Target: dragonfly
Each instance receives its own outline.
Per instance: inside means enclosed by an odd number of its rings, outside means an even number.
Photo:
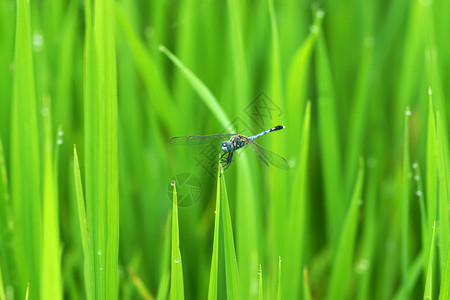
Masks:
[[[219,146],[219,141],[222,141],[219,147],[216,148],[222,150],[223,152],[219,159],[221,161],[223,169],[226,170],[231,164],[234,152],[244,147],[249,146],[268,167],[270,164],[278,168],[287,170],[289,167],[287,162],[284,158],[255,142],[256,139],[271,132],[282,130],[286,126],[279,125],[252,136],[247,136],[239,134],[217,134],[209,135],[189,136],[173,137],[169,142],[175,145],[194,146],[218,142],[216,146]]]

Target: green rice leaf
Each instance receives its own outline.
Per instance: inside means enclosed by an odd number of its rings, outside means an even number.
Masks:
[[[408,275],[409,261],[408,257],[409,249],[409,241],[408,237],[409,233],[409,219],[410,185],[411,172],[410,168],[409,147],[409,139],[408,122],[411,112],[408,106],[405,113],[404,130],[403,159],[403,169],[402,192],[402,215],[401,219],[402,243],[402,273],[403,287],[408,287]],[[403,291],[403,296],[405,300],[408,296],[408,289],[404,288]]]
[[[163,253],[163,257],[161,267],[161,277],[158,288],[157,293],[157,300],[166,300],[168,297],[170,285],[171,265],[171,226],[171,218],[172,212],[169,211],[164,232],[165,233]]]
[[[216,204],[214,227],[213,248],[212,254],[210,274],[209,283],[208,296],[208,300],[212,300],[217,299],[217,292],[218,270],[219,248],[219,240],[220,218],[220,208],[221,202],[220,204],[221,193],[220,189],[221,185],[221,176],[223,176],[223,170],[221,166],[218,168],[217,181]]]
[[[449,188],[448,184],[449,180],[448,159],[449,157],[446,151],[444,132],[443,126],[440,114],[438,110],[436,119],[437,123],[437,140],[438,154],[437,159],[439,182],[439,202],[438,206],[439,208],[438,221],[439,226],[438,242],[440,243],[439,252],[441,277],[445,269],[445,265],[447,253],[449,247],[450,231],[449,199]]]
[[[432,299],[433,285],[433,266],[434,258],[433,260],[434,254],[435,233],[435,224],[434,222],[433,226],[431,242],[430,247],[428,263],[426,279],[424,295],[424,299]]]
[[[345,209],[347,202],[343,200],[344,191],[341,184],[340,179],[342,171],[341,160],[340,140],[338,133],[338,128],[335,99],[330,64],[323,34],[320,34],[318,40],[316,60],[317,67],[318,119],[320,150],[323,172],[323,181],[325,192],[325,200],[326,214],[329,221],[327,224],[327,233],[333,249],[337,247],[339,233],[345,216]]]
[[[141,76],[145,81],[147,90],[150,96],[152,102],[150,106],[154,109],[171,131],[171,132],[175,132],[173,119],[178,120],[179,116],[174,104],[166,82],[164,80],[154,58],[150,54],[148,50],[133,30],[131,25],[119,3],[117,3],[116,8],[117,20],[127,39],[131,47],[133,57],[137,68]]]
[[[305,240],[305,221],[307,213],[306,209],[307,207],[306,203],[307,199],[306,195],[307,187],[307,170],[309,155],[311,108],[311,102],[307,102],[303,123],[301,135],[301,147],[297,157],[298,165],[294,177],[292,195],[290,202],[289,213],[289,222],[288,231],[291,238],[285,241],[284,250],[285,251],[284,258],[290,262],[285,265],[284,272],[285,276],[283,280],[283,298],[290,298],[295,299],[299,298],[300,292],[300,287],[297,283],[301,281],[301,275],[298,271],[302,266],[304,249],[303,244]]]
[[[11,110],[10,159],[11,201],[13,205],[15,250],[17,261],[17,276],[18,287],[23,288],[29,282],[33,288],[33,295],[40,295],[40,277],[42,226],[42,201],[40,169],[40,147],[39,143],[40,135],[37,117],[35,86],[31,40],[31,33],[30,2],[25,0],[16,0],[17,9],[15,41],[13,91]],[[23,188],[25,183],[27,188]]]
[[[233,232],[232,224],[229,206],[228,197],[225,181],[225,176],[220,176],[221,186],[221,192],[222,200],[221,198],[222,208],[222,217],[224,237],[225,257],[226,287],[227,285],[227,299],[240,299],[240,290],[239,273],[237,263]]]
[[[43,227],[41,269],[41,284],[40,295],[41,299],[62,299],[63,295],[62,290],[61,267],[61,260],[59,220],[59,214],[57,170],[57,163],[58,149],[63,138],[59,136],[60,129],[58,133],[58,138],[57,143],[53,142],[50,110],[48,98],[44,98],[43,109],[49,112],[43,116],[44,137],[43,159],[43,216]]]
[[[279,256],[278,269],[278,277],[277,294],[277,300],[281,300],[282,290],[282,285],[281,287],[282,279],[282,260],[281,256]]]
[[[264,299],[263,294],[263,286],[262,269],[261,265],[260,263],[258,275],[259,275],[259,287],[258,298],[259,300],[263,300]]]
[[[92,261],[93,246],[88,233],[88,226],[82,182],[78,157],[75,145],[74,146],[74,182],[77,202],[78,210],[79,224],[80,228],[81,238],[84,260],[84,282],[86,294],[87,299],[93,299],[93,289],[94,267]]]
[[[207,106],[217,119],[222,125],[224,127],[228,127],[230,121],[220,105],[217,100],[205,84],[193,73],[189,69],[171,52],[164,46],[160,46],[160,51],[164,53],[182,72],[185,76],[194,89],[202,99]]]
[[[312,299],[310,283],[309,282],[308,271],[307,267],[304,267],[303,270],[303,299],[307,300],[311,300]]]
[[[119,238],[118,191],[118,140],[116,68],[114,21],[114,2],[109,0],[94,1],[93,11],[90,3],[86,4],[86,43],[85,68],[86,76],[84,108],[85,120],[86,194],[86,203],[90,238],[93,242],[94,284],[93,289],[95,293],[94,298],[116,299],[118,295],[118,252]],[[92,10],[94,14],[91,20]]]
[[[2,140],[0,137],[0,260],[2,280],[0,295],[3,292],[6,285],[12,285],[14,282],[14,278],[10,278],[15,268],[15,260],[13,244],[13,236],[14,232],[12,227],[13,221],[12,210],[9,191],[8,188],[8,176],[6,166]]]
[[[408,281],[406,286],[402,285],[400,287],[397,291],[393,297],[394,300],[399,300],[404,299],[404,295],[410,291],[417,283],[418,279],[419,279],[421,274],[422,274],[423,262],[422,254],[420,252],[414,259],[409,269],[408,270],[409,273],[407,277]]]
[[[332,269],[330,286],[329,288],[328,295],[330,299],[346,299],[346,289],[349,281],[352,263],[358,223],[358,200],[360,199],[362,191],[364,174],[364,164],[361,157],[359,169],[352,197],[340,238]]]
[[[428,112],[426,152],[426,192],[427,228],[431,226],[437,218],[436,212],[437,202],[437,182],[438,178],[437,155],[436,130],[436,125],[435,121],[433,105],[432,100],[432,92],[430,86],[429,91],[429,101]],[[428,246],[430,243],[430,237],[428,233],[425,241]]]
[[[312,25],[313,30],[311,30],[303,43],[298,47],[290,64],[286,82],[286,118],[290,123],[290,127],[299,128],[302,126],[301,120],[297,117],[302,114],[302,112],[305,106],[307,89],[309,80],[309,74],[308,72],[310,68],[312,55],[317,38],[321,30],[321,25],[323,18],[323,11],[319,11],[315,13],[314,23]],[[290,138],[294,144],[292,148],[297,149],[298,148],[295,136],[291,135]],[[296,132],[293,130],[292,134]]]
[[[154,298],[150,293],[148,289],[145,285],[141,279],[134,271],[131,267],[128,270],[131,277],[138,291],[141,298],[147,300],[153,300]]]
[[[442,278],[439,299],[450,299],[450,244],[447,250],[447,257],[446,259],[444,272]]]
[[[173,192],[172,225],[172,237],[171,260],[171,273],[170,296],[170,300],[177,300],[184,299],[184,289],[183,278],[182,261],[180,249],[178,217],[178,207],[177,198],[176,183],[177,182],[173,181]]]

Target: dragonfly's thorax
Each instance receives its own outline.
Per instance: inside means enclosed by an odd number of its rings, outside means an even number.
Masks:
[[[235,135],[231,137],[230,141],[233,147],[233,150],[236,150],[244,147],[244,146],[248,144],[249,140],[248,138],[242,135]]]
[[[242,135],[233,135],[230,139],[229,141],[223,141],[221,145],[221,149],[225,152],[231,152],[241,148],[248,144],[249,140],[248,138]]]

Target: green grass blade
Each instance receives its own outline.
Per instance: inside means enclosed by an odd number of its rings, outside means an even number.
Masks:
[[[449,157],[446,152],[445,141],[443,126],[439,111],[438,110],[436,119],[437,123],[437,137],[438,155],[437,159],[439,179],[439,202],[438,206],[439,210],[438,219],[439,228],[438,235],[438,241],[440,244],[439,251],[441,276],[442,276],[445,268],[445,261],[447,256],[447,252],[449,247],[450,231],[449,201],[449,185],[448,187],[449,178],[448,161]]]
[[[86,16],[85,95],[84,110],[85,114],[86,178],[86,201],[90,238],[93,242],[94,283],[93,288],[95,299],[116,299],[118,295],[118,221],[118,148],[117,139],[118,131],[117,116],[116,65],[114,33],[114,2],[106,0],[95,1],[93,20],[91,17],[91,3],[85,4]],[[92,19],[96,25],[92,26]]]
[[[129,20],[127,19],[123,10],[118,3],[116,7],[117,20],[127,39],[132,51],[131,51],[137,68],[141,76],[145,81],[146,87],[152,101],[151,106],[164,121],[164,122],[171,132],[175,132],[175,129],[173,119],[178,120],[179,118],[178,111],[172,101],[172,97],[169,91],[167,84],[162,77],[154,58],[150,54],[148,50],[133,30]]]
[[[209,283],[208,296],[208,300],[213,300],[217,299],[217,292],[218,270],[219,246],[219,240],[220,218],[220,209],[221,205],[220,200],[221,196],[220,185],[221,181],[219,177],[224,176],[221,166],[218,169],[217,181],[216,202],[215,218],[214,225],[213,249],[212,253],[210,274]]]
[[[145,285],[141,278],[137,275],[131,267],[129,267],[128,271],[132,279],[135,286],[138,291],[141,298],[147,300],[153,300],[154,298],[150,293],[148,289]]]
[[[355,94],[353,103],[351,108],[350,119],[348,125],[349,135],[346,142],[345,169],[346,189],[344,194],[349,195],[351,192],[351,185],[354,179],[353,176],[357,169],[359,155],[363,152],[364,139],[365,135],[364,133],[369,118],[367,117],[370,98],[369,95],[370,81],[373,70],[372,60],[373,56],[373,43],[368,43],[366,42],[364,46],[360,67],[358,71],[357,80],[355,83]]]
[[[228,197],[225,181],[225,176],[220,176],[221,181],[222,209],[222,217],[224,237],[225,257],[226,287],[227,285],[227,299],[240,299],[240,290],[239,273],[237,263],[233,232],[232,223],[229,206]]]
[[[282,279],[282,260],[281,256],[279,256],[278,269],[278,277],[277,294],[277,300],[281,300],[282,294],[282,285],[281,287]]]
[[[263,300],[264,299],[263,294],[263,286],[262,269],[261,264],[260,264],[258,273],[259,279],[259,286],[258,290],[259,290],[258,294],[258,298],[259,300]]]
[[[338,125],[336,113],[336,107],[332,81],[332,76],[325,41],[324,35],[320,34],[318,40],[318,44],[316,48],[317,79],[319,136],[323,174],[323,182],[325,190],[325,199],[326,215],[328,220],[327,227],[327,235],[331,243],[333,250],[337,245],[338,239],[345,213],[346,201],[343,201],[343,189],[340,180],[342,171],[341,160],[340,140],[338,134]]]
[[[330,286],[328,296],[331,299],[346,299],[346,288],[349,281],[356,238],[358,223],[358,214],[359,210],[358,201],[361,196],[363,186],[364,170],[364,164],[362,158],[360,158],[360,163],[359,170],[357,175],[352,197],[340,238],[332,269]]]
[[[16,283],[14,277],[16,267],[15,266],[15,257],[13,245],[13,239],[14,233],[12,224],[13,222],[12,210],[9,191],[8,188],[8,177],[2,140],[0,137],[0,261],[2,268],[2,272],[4,285],[12,285]]]
[[[432,235],[429,254],[426,279],[424,295],[424,299],[432,299],[433,283],[433,267],[434,257],[435,229],[435,222],[433,225]]]
[[[297,168],[292,186],[292,195],[289,210],[289,224],[288,231],[291,238],[287,241],[285,241],[284,250],[286,254],[284,256],[290,263],[286,264],[284,273],[286,274],[283,280],[282,298],[287,298],[298,299],[300,294],[300,287],[297,282],[301,282],[301,274],[297,271],[302,268],[303,254],[304,254],[305,228],[306,223],[305,220],[307,214],[306,209],[306,203],[307,199],[306,195],[307,185],[307,170],[309,154],[311,109],[311,102],[308,102],[306,107],[305,114],[303,118],[304,123],[302,127],[301,139],[301,147],[297,159],[299,168]]]
[[[233,66],[233,75],[235,95],[234,100],[235,105],[248,101],[251,81],[249,80],[248,69],[245,53],[243,33],[243,28],[241,23],[242,19],[241,12],[242,14],[241,8],[245,4],[236,0],[227,0],[230,21],[231,47]]]
[[[93,252],[92,246],[92,242],[89,238],[88,230],[88,226],[82,182],[78,157],[75,145],[74,148],[74,182],[77,202],[79,222],[81,238],[84,260],[84,265],[83,276],[86,294],[86,299],[93,299],[93,292],[92,290],[94,274],[94,268],[91,257]]]
[[[2,273],[2,268],[0,263],[0,300],[6,300],[6,296],[4,286],[3,278]]]
[[[163,261],[161,265],[161,272],[160,270],[161,277],[158,288],[157,293],[157,300],[166,300],[168,297],[170,285],[171,265],[171,224],[171,212],[169,211],[164,232],[165,234],[163,250]]]
[[[11,237],[10,230],[8,227],[8,222],[11,217],[10,211],[11,211],[10,207],[8,190],[7,189],[8,186],[7,179],[3,149],[2,141],[0,137],[0,221],[0,275],[0,300],[5,300],[6,298],[4,286],[3,275],[5,268],[2,261],[7,261],[7,257],[6,250],[8,244],[9,246]]]
[[[420,226],[421,224],[422,249],[428,249],[431,239],[427,225],[428,223],[425,204],[424,193],[423,194],[424,189],[423,188],[422,177],[420,169],[418,162],[414,162],[412,165],[414,172],[414,181],[416,181],[417,186],[415,191],[415,195],[419,200],[420,213],[421,219]],[[429,253],[423,250],[424,262],[424,277],[427,273],[427,264]]]
[[[58,138],[58,142],[54,144],[52,136],[52,127],[49,103],[49,99],[44,99],[44,103],[43,110],[50,112],[43,116],[43,136],[44,140],[43,157],[43,214],[42,218],[43,226],[41,269],[41,299],[62,299],[61,258],[60,242],[58,193],[57,168],[56,164],[57,158],[57,148],[54,154],[54,145],[59,148],[62,140]]]
[[[172,237],[171,260],[171,273],[170,296],[170,300],[177,300],[184,299],[184,288],[183,279],[182,260],[180,250],[178,214],[177,194],[176,189],[176,182],[173,181],[173,192],[172,225]]]
[[[227,127],[230,123],[229,119],[220,105],[217,100],[205,84],[193,73],[189,69],[171,52],[164,46],[160,46],[160,51],[164,53],[183,73],[187,79],[194,89],[202,99],[203,101],[210,110],[221,124],[223,127]]]
[[[431,226],[437,218],[436,214],[437,200],[437,180],[438,176],[437,157],[436,129],[436,127],[432,98],[432,91],[430,86],[429,91],[428,122],[427,121],[426,163],[426,193],[427,223],[427,229]],[[428,245],[430,242],[429,235],[426,241]]]
[[[309,73],[312,55],[318,35],[321,30],[321,25],[324,15],[323,11],[316,12],[314,22],[312,26],[313,30],[312,29],[304,42],[298,48],[290,65],[286,81],[286,118],[290,123],[290,127],[295,128],[301,128],[302,124],[299,115],[303,115],[303,110],[305,106],[308,85]],[[292,150],[297,149],[301,146],[295,137],[296,131],[288,132],[289,138],[292,142]]]
[[[304,267],[303,270],[303,299],[307,300],[311,300],[312,299],[310,283],[309,282],[308,271],[307,267]]]
[[[271,32],[271,61],[270,84],[271,98],[278,103],[284,103],[283,92],[281,85],[282,79],[281,67],[280,56],[280,49],[277,20],[273,0],[268,0],[268,5],[270,18]]]
[[[39,130],[37,118],[35,87],[31,41],[30,1],[22,0],[17,0],[17,9],[15,43],[13,90],[11,120],[10,162],[11,196],[13,207],[15,238],[15,250],[17,257],[18,285],[21,289],[29,282],[33,288],[34,295],[40,295],[40,256],[42,232],[40,160]],[[22,187],[26,183],[27,188]]]
[[[423,263],[423,256],[420,252],[415,258],[411,264],[410,268],[408,270],[409,274],[407,275],[408,281],[406,286],[402,285],[400,287],[393,297],[394,300],[398,300],[405,299],[404,296],[407,293],[409,293],[415,285],[420,277],[422,273]]]
[[[450,299],[450,244],[447,250],[447,256],[445,264],[445,269],[442,277],[440,293],[439,298],[440,300],[444,300]]]
[[[110,0],[101,0],[95,1],[94,18],[96,24],[94,28],[95,41],[97,53],[98,83],[98,88],[100,99],[100,107],[104,114],[97,120],[103,123],[99,133],[104,133],[101,149],[103,148],[104,152],[100,154],[100,159],[104,160],[104,170],[99,170],[102,184],[96,188],[104,188],[105,198],[104,205],[101,209],[105,210],[104,222],[101,226],[101,233],[98,238],[104,239],[105,251],[104,255],[105,291],[105,295],[106,299],[117,299],[118,295],[118,261],[119,239],[119,223],[118,158],[118,119],[116,69],[115,34],[115,2]],[[100,265],[100,272],[103,272],[102,265]]]
[[[409,261],[408,257],[409,249],[409,241],[408,237],[409,231],[409,219],[410,185],[411,170],[410,169],[409,146],[409,134],[408,125],[409,117],[411,112],[408,106],[405,113],[404,130],[403,158],[402,202],[401,208],[402,214],[401,220],[402,244],[402,273],[403,287],[405,287],[403,290],[403,295],[404,299],[407,299],[408,293],[408,289],[406,288],[408,285],[408,275]]]

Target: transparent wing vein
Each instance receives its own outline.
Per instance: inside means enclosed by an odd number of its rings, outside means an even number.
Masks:
[[[257,143],[253,141],[249,143],[254,151],[258,154],[263,161],[267,164],[267,162],[278,168],[288,170],[289,166],[287,162],[284,158],[277,154],[271,151]]]
[[[175,137],[169,140],[169,143],[176,145],[180,145],[193,146],[206,144],[218,142],[219,143],[224,140],[228,140],[233,134],[214,134],[216,135],[211,135],[191,136],[187,136]],[[220,149],[220,143],[216,146]]]

